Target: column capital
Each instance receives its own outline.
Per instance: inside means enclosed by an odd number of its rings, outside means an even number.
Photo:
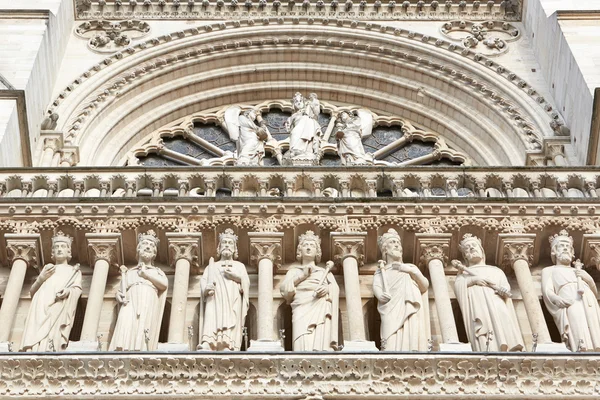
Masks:
[[[250,244],[250,250],[251,254],[250,261],[255,265],[264,259],[268,259],[272,261],[273,265],[277,268],[281,265],[283,258],[283,242],[284,232],[250,232],[248,233]]]
[[[119,265],[123,264],[123,260],[122,237],[120,233],[86,233],[87,246],[90,265],[93,268],[97,260],[105,260],[110,265]]]
[[[5,236],[8,259],[11,265],[15,260],[20,259],[26,262],[28,267],[36,267],[44,263],[41,257],[41,242],[39,234],[16,234],[8,233],[3,236]]]
[[[367,232],[331,232],[330,235],[332,253],[336,262],[343,262],[344,258],[351,257],[355,258],[360,266],[364,263],[364,249],[366,244]]]
[[[516,261],[520,260],[524,260],[530,265],[533,263],[534,257],[536,234],[516,233],[503,233],[498,235],[497,255],[496,263],[506,269],[512,269]]]
[[[448,233],[417,233],[415,236],[415,250],[416,252],[414,260],[421,268],[425,268],[428,266],[429,262],[436,259],[441,261],[446,266],[449,254],[449,249],[452,237],[452,234]]]
[[[600,234],[596,233],[594,234],[584,234],[583,236],[581,253],[583,262],[586,267],[594,267],[600,271]]]
[[[198,266],[202,259],[202,233],[171,232],[167,232],[166,235],[168,241],[169,255],[169,261],[171,265],[175,265],[178,260],[183,259],[188,260],[191,265]]]

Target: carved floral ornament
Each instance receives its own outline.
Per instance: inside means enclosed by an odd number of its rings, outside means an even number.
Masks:
[[[75,34],[84,39],[88,40],[88,47],[92,50],[101,53],[108,53],[115,52],[130,45],[132,40],[138,39],[147,35],[150,31],[150,26],[147,22],[136,20],[117,21],[97,20],[92,20],[81,23],[75,30]]]
[[[226,133],[228,128],[224,121],[224,115],[231,105],[215,111],[195,113],[156,131],[136,145],[118,164],[141,165],[140,159],[153,154],[164,157],[181,165],[223,166],[236,164],[236,155],[231,147],[223,149],[205,139],[200,131],[197,135],[194,128],[196,124],[214,126],[216,130],[220,125]],[[373,125],[393,128],[402,135],[395,139],[389,139],[390,133],[386,132],[376,138],[385,142],[374,141],[371,146],[382,146],[372,153],[372,164],[376,166],[408,165],[429,164],[438,160],[446,160],[455,164],[470,165],[472,161],[461,152],[451,149],[439,135],[417,128],[411,123],[402,118],[391,116],[382,116],[374,114]],[[323,134],[320,149],[321,154],[337,157],[334,128],[342,113],[351,114],[360,107],[338,106],[328,102],[321,102],[324,114],[328,115],[329,120],[322,126]],[[277,101],[267,101],[254,105],[240,105],[241,110],[254,110],[259,116],[259,120],[264,121],[263,117],[273,109],[292,114],[291,101],[279,100]],[[398,160],[389,156],[403,149],[413,141],[430,144],[434,146],[425,152],[412,151],[407,153],[407,160],[400,162],[386,161],[385,159]],[[183,150],[175,151],[170,149],[174,147],[165,145],[165,139],[179,138],[192,143],[205,151],[201,157],[197,151],[189,150],[186,154],[182,154]],[[279,149],[289,150],[290,138],[287,134],[279,134],[278,137],[285,137],[274,144],[270,142],[265,143],[265,150],[273,155]],[[283,126],[270,125],[268,120],[266,126],[279,132],[283,131]]]
[[[299,45],[307,51],[318,51],[322,47],[329,53],[347,47],[365,54],[375,54],[417,69],[425,73],[455,84],[460,83],[460,88],[478,97],[483,96],[487,104],[503,117],[521,136],[528,149],[541,149],[542,137],[552,129],[560,129],[563,125],[553,107],[523,80],[500,65],[482,55],[446,41],[404,30],[377,24],[354,21],[305,18],[297,20],[282,17],[259,20],[254,19],[212,24],[198,28],[193,28],[151,39],[111,56],[76,80],[54,102],[48,111],[61,116],[58,129],[65,132],[66,144],[76,144],[83,140],[82,134],[91,128],[96,115],[120,98],[123,94],[136,89],[142,76],[146,80],[152,76],[193,64],[222,52],[234,52],[238,49],[253,49],[259,45],[266,58],[272,46]],[[92,80],[96,72],[112,65],[125,57],[135,57],[140,59],[135,68],[116,75],[104,83],[82,103],[72,104],[69,94],[79,88],[87,91],[85,81]],[[501,78],[511,83],[496,91],[494,87],[501,82],[491,81],[473,70],[460,70],[461,67],[440,63],[434,57],[441,49],[471,59],[475,66],[493,70]],[[198,46],[177,54],[166,54],[158,58],[146,58],[143,49],[159,45],[172,46],[178,39],[197,36]],[[316,36],[311,31],[299,36],[291,31],[286,37],[287,25],[297,23],[313,24],[320,23],[332,34],[328,37]],[[244,33],[247,27],[259,27],[273,24],[283,32],[275,37],[261,36],[261,29],[251,28],[253,33]],[[370,31],[363,41],[348,40],[344,36],[351,28]],[[219,30],[238,28],[238,39],[218,42]],[[407,41],[418,41],[420,50],[414,54],[402,51],[402,43]],[[517,106],[512,96],[524,97],[534,100]],[[513,93],[509,97],[498,95],[507,88]],[[540,126],[535,122],[547,118],[547,126]],[[391,46],[389,40],[392,36],[396,42]],[[204,39],[211,39],[203,45]],[[421,92],[427,94],[428,88]],[[288,90],[293,93],[294,87]]]
[[[341,0],[295,1],[291,2],[276,0],[133,0],[77,0],[77,18],[82,19],[95,18],[99,16],[109,19],[119,18],[178,19],[185,19],[203,17],[209,19],[227,19],[244,16],[249,14],[268,15],[280,12],[299,17],[308,11],[319,16],[335,16],[341,18],[356,18],[376,20],[412,20],[425,18],[452,19],[458,14],[466,14],[475,19],[487,19],[493,17],[505,20],[521,20],[521,0],[458,0],[454,1],[436,0],[406,0],[400,1],[378,0]]]
[[[503,21],[493,21],[493,20],[478,22],[463,20],[455,20],[444,23],[440,30],[443,35],[454,41],[460,41],[464,47],[478,50],[482,54],[491,57],[497,56],[508,51],[509,46],[508,43],[518,40],[521,36],[520,30],[509,22]]]
[[[303,356],[272,356],[266,357],[232,355],[225,357],[207,357],[174,355],[170,357],[150,356],[112,356],[84,355],[21,357],[2,358],[0,368],[3,378],[0,388],[0,395],[18,395],[28,398],[41,395],[62,396],[120,395],[141,398],[170,395],[204,395],[213,398],[260,398],[280,396],[314,399],[321,395],[354,396],[377,398],[384,396],[410,395],[416,398],[430,398],[435,395],[451,398],[462,398],[466,395],[517,396],[544,399],[556,398],[557,393],[579,399],[588,399],[600,395],[600,387],[597,376],[600,372],[600,363],[595,356],[580,355],[576,358],[567,356],[506,355],[500,356],[403,355],[401,359],[394,355],[363,356],[348,354],[343,357],[317,355]]]

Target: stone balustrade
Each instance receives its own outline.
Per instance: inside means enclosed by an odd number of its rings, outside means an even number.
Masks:
[[[583,167],[566,170],[550,167],[537,169],[525,168],[462,167],[450,168],[374,168],[352,167],[334,171],[326,167],[289,167],[272,171],[267,168],[204,167],[182,168],[93,168],[78,167],[68,169],[0,170],[0,198],[62,198],[85,197],[89,198],[180,197],[277,197],[404,198],[468,198],[472,197],[493,198],[569,198],[578,199],[599,197],[600,189],[600,175],[596,169]]]

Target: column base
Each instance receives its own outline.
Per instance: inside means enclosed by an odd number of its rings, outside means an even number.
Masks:
[[[440,343],[439,346],[439,351],[442,352],[458,353],[467,352],[472,352],[471,344],[467,343],[463,343],[457,342],[459,343]]]
[[[254,352],[281,352],[285,351],[281,345],[280,341],[267,340],[263,340],[259,339],[260,340],[251,340],[250,345],[247,351]]]
[[[190,351],[189,345],[184,343],[158,343],[157,351],[162,352],[185,352]]]
[[[535,351],[535,352],[542,353],[571,353],[571,350],[568,349],[564,343],[555,343],[551,342],[553,343],[538,343],[537,347]]]
[[[15,350],[13,349],[15,348],[11,349],[11,343],[7,342],[0,342],[0,353],[7,353]]]
[[[103,351],[98,349],[99,345],[97,341],[70,341],[67,346],[66,352],[92,352]]]
[[[344,346],[341,352],[378,352],[379,350],[373,341],[361,340],[356,340],[352,341],[344,341]]]

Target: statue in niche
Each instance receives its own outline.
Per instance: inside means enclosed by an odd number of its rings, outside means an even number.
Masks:
[[[297,249],[297,259],[299,263],[291,267],[281,285],[280,290],[283,297],[292,306],[292,338],[294,351],[319,351],[336,350],[338,346],[338,322],[339,288],[331,270],[334,264],[331,260],[327,262],[325,268],[318,265],[321,255],[320,238],[310,231],[299,236],[299,243]]]
[[[232,229],[226,229],[219,237],[219,243],[217,251],[220,258],[216,263],[212,257],[202,276],[201,281],[200,328],[200,339],[198,349],[203,350],[227,350],[240,351],[242,342],[242,333],[249,306],[249,295],[250,281],[244,264],[235,260],[237,256],[237,237]]]
[[[320,139],[322,134],[318,119],[321,109],[320,102],[315,93],[311,93],[307,100],[297,91],[292,100],[293,113],[288,119],[285,124],[285,128],[290,133],[289,142],[289,152],[283,157],[292,164],[294,159],[310,161],[316,164],[320,158]]]
[[[387,233],[383,234],[378,241],[383,260],[373,279],[373,292],[378,301],[378,308],[381,318],[381,338],[385,350],[398,351],[426,351],[430,334],[428,327],[429,318],[426,295],[429,283],[417,266],[401,262],[403,254],[400,237],[396,230],[390,228]]]
[[[371,135],[373,126],[373,116],[371,112],[364,109],[356,110],[356,115],[352,115],[347,112],[341,112],[335,126],[335,134],[337,142],[338,152],[342,165],[372,165],[374,161],[372,154],[366,154],[363,146],[362,139]]]
[[[138,263],[135,267],[129,269],[121,265],[121,280],[120,287],[116,294],[116,299],[120,306],[116,325],[108,350],[129,351],[156,350],[166,298],[168,284],[168,280],[164,272],[153,264],[157,252],[159,240],[154,231],[149,231],[138,235],[137,255]]]
[[[465,234],[460,244],[460,249],[467,264],[466,268],[460,261],[455,260],[451,263],[460,271],[455,282],[455,293],[460,306],[469,340],[474,351],[520,351],[524,349],[524,344],[511,298],[510,286],[504,272],[496,266],[486,265],[485,260],[485,253],[480,239],[470,234]]]
[[[542,272],[542,292],[544,302],[548,310],[552,315],[559,330],[566,340],[566,344],[572,351],[585,350],[596,351],[600,350],[600,309],[598,301],[598,293],[596,285],[592,277],[582,269],[582,264],[577,260],[574,267],[570,267],[574,257],[573,238],[569,236],[567,231],[563,230],[550,238],[552,260],[555,265],[544,268]]]
[[[21,345],[22,351],[42,352],[47,351],[58,351],[66,349],[71,329],[73,325],[78,300],[82,292],[82,275],[78,264],[70,266],[72,238],[58,232],[52,239],[52,257],[55,264],[46,264],[30,289],[32,300],[26,321]]]
[[[265,123],[260,117],[256,110],[249,110],[242,112],[241,108],[237,106],[233,106],[226,109],[224,116],[225,124],[230,138],[236,142],[236,165],[263,165],[263,160],[265,153],[265,145],[267,143],[273,147],[277,159],[280,164],[282,163],[282,153],[278,142],[271,135]]]

